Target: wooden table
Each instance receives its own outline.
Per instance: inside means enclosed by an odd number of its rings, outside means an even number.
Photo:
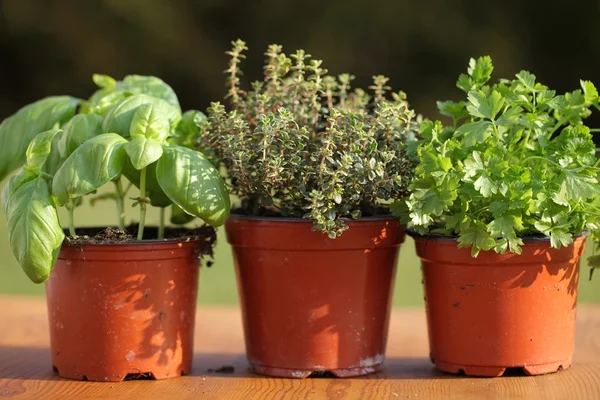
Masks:
[[[277,379],[262,377],[249,372],[245,361],[240,312],[237,308],[212,307],[200,306],[197,318],[195,363],[193,375],[164,381],[129,381],[116,384],[60,380],[51,370],[47,318],[44,298],[0,296],[0,396],[28,399],[180,399],[399,399],[465,399],[478,398],[501,399],[600,399],[600,306],[581,305],[578,310],[578,327],[575,360],[572,368],[556,374],[534,377],[515,376],[499,378],[471,378],[442,374],[433,368],[427,356],[428,352],[425,315],[423,309],[395,309],[392,316],[385,372],[357,379],[310,378],[302,380]],[[217,373],[208,371],[231,365],[236,369],[233,373]]]

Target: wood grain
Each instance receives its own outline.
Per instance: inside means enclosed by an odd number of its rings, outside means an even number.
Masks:
[[[578,312],[578,327],[574,367],[556,374],[536,377],[513,376],[493,379],[459,377],[443,374],[434,370],[427,356],[428,351],[425,316],[422,309],[395,309],[392,316],[388,346],[388,357],[385,372],[358,379],[311,378],[302,380],[273,379],[250,374],[244,356],[244,347],[240,311],[236,308],[203,307],[198,311],[195,344],[195,367],[192,375],[165,381],[134,381],[115,384],[61,380],[51,371],[45,302],[41,299],[2,296],[0,300],[0,396],[21,399],[235,399],[243,400],[260,399],[442,399],[600,399],[600,306],[580,305]],[[228,374],[208,372],[225,365],[233,365],[236,371]]]

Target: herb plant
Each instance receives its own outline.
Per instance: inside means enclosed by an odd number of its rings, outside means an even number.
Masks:
[[[379,206],[388,200],[405,194],[413,173],[414,160],[409,153],[408,142],[415,137],[418,127],[414,111],[410,109],[403,92],[389,94],[388,77],[376,76],[368,94],[365,90],[351,88],[353,76],[345,73],[336,77],[328,75],[321,62],[300,50],[289,56],[283,53],[280,45],[270,45],[265,55],[264,79],[253,83],[248,91],[242,88],[240,62],[244,59],[245,43],[240,40],[233,42],[227,74],[228,92],[231,108],[229,112],[221,103],[213,103],[207,112],[207,119],[198,123],[201,150],[226,166],[232,193],[241,198],[241,212],[248,214],[307,218],[313,220],[313,228],[335,238],[347,228],[342,218],[359,218],[380,213]]]
[[[561,95],[538,82],[533,74],[521,70],[513,80],[502,79],[496,83],[489,83],[493,68],[490,56],[470,61],[468,74],[461,74],[456,85],[468,95],[466,101],[437,102],[440,113],[452,119],[452,125],[445,126],[439,121],[422,123],[422,139],[418,149],[419,164],[408,201],[395,203],[395,214],[407,216],[417,233],[457,236],[459,247],[470,247],[473,257],[481,251],[493,250],[499,253],[507,251],[520,254],[524,236],[543,235],[550,238],[551,246],[557,248],[571,244],[573,235],[598,228],[600,212],[598,163],[590,129],[583,124],[592,107],[598,107],[599,99],[597,90],[590,81],[581,81],[581,89]]]
[[[229,197],[219,172],[201,152],[176,144],[190,136],[189,127],[180,125],[184,120],[173,90],[158,78],[133,76],[119,83],[108,77],[98,75],[93,78],[102,88],[87,101],[81,102],[80,113],[74,116],[73,98],[63,98],[44,100],[27,107],[5,121],[0,131],[0,139],[7,145],[2,150],[19,154],[22,144],[20,128],[26,127],[28,135],[35,129],[47,128],[54,123],[56,127],[37,134],[29,144],[23,158],[27,161],[18,173],[11,178],[2,191],[2,202],[7,219],[10,244],[14,254],[31,280],[38,283],[47,279],[52,269],[65,236],[58,219],[57,207],[66,207],[69,211],[69,233],[75,238],[74,210],[84,195],[93,194],[108,182],[113,182],[115,190],[110,196],[117,201],[119,227],[124,228],[124,205],[126,193],[122,183],[124,176],[139,189],[140,194],[132,204],[140,207],[138,241],[144,237],[145,218],[147,205],[152,204],[163,208],[173,205],[176,222],[186,222],[190,219],[184,216],[199,217],[211,226],[221,226],[229,214]],[[12,170],[20,156],[0,160],[0,170],[7,171]],[[164,213],[162,210],[158,238],[162,238],[164,233]]]

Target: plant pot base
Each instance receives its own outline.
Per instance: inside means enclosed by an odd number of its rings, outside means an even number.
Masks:
[[[62,368],[60,369],[53,365],[53,369],[61,378],[84,381],[105,382],[121,382],[125,380],[162,380],[179,376],[188,375],[191,371],[191,366],[175,371],[170,371],[164,368],[158,368],[153,371],[141,372],[138,370],[120,371],[108,370],[98,370],[85,372],[77,368]]]
[[[367,367],[345,368],[328,370],[292,369],[272,367],[268,367],[252,363],[251,364],[251,368],[254,373],[262,375],[274,377],[303,379],[315,374],[330,374],[338,378],[348,378],[362,376],[382,371],[383,363],[375,364],[371,366]]]
[[[540,375],[558,372],[558,371],[569,368],[571,364],[571,360],[566,360],[562,362],[523,366],[511,366],[507,367],[493,366],[472,366],[448,363],[435,361],[436,368],[444,372],[454,374],[459,374],[463,373],[468,376],[491,377],[499,377],[504,375],[507,369],[515,370],[516,369],[521,369],[525,375],[531,376],[536,375]]]

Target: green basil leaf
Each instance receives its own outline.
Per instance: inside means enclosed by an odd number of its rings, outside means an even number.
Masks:
[[[190,148],[195,148],[196,144],[195,142],[198,137],[199,131],[199,125],[208,119],[205,114],[196,110],[189,110],[184,113],[181,120],[177,126],[175,131],[174,140],[175,144]]]
[[[54,175],[56,172],[64,162],[67,157],[65,134],[64,128],[58,132],[54,137],[51,144],[51,150],[41,170],[50,175]]]
[[[75,149],[88,140],[102,133],[102,126],[103,118],[95,114],[91,113],[89,114],[79,114],[72,118],[64,127],[65,132],[64,136],[66,152],[67,157],[75,151]]]
[[[8,220],[8,230],[10,245],[14,255],[29,278],[36,283],[42,283],[47,279],[54,266],[64,238],[64,234],[59,222],[56,209],[52,203],[47,182],[41,176],[17,186],[6,206],[6,212]]]
[[[156,175],[156,162],[148,165],[146,172],[146,195],[150,200],[152,206],[164,208],[172,204],[172,202],[168,196],[164,193],[157,180]],[[123,171],[123,175],[134,185],[139,189],[140,185],[140,170],[136,170],[127,156]]]
[[[180,111],[161,99],[142,94],[129,97],[118,103],[109,113],[106,117],[103,124],[103,132],[107,132],[116,133],[127,138],[130,136],[130,130],[134,116],[140,106],[147,105],[155,105],[157,114],[161,115],[168,119],[170,126],[176,126],[181,117]]]
[[[88,110],[105,117],[111,109],[124,99],[131,96],[139,94],[145,94],[165,101],[181,113],[181,109],[176,95],[172,88],[159,78],[151,76],[142,76],[136,75],[126,76],[123,81],[116,81],[112,78],[101,75],[94,75],[93,80],[101,89],[95,92],[90,98],[87,103]]]
[[[99,87],[105,89],[112,89],[116,87],[117,83],[117,81],[113,78],[107,75],[97,74],[93,74],[92,77],[93,82]]]
[[[175,224],[176,225],[183,225],[188,223],[194,220],[196,217],[187,213],[180,207],[175,204],[174,203],[171,207],[171,223]]]
[[[22,108],[16,113],[4,120],[0,125],[0,180],[4,179],[9,173],[25,163],[25,154],[29,144],[37,134],[51,129],[66,122],[74,115],[80,100],[70,96],[56,96],[43,99]]]
[[[25,183],[37,178],[37,174],[31,171],[24,170],[20,170],[19,172],[10,178],[8,182],[4,187],[1,194],[0,200],[3,206],[5,213],[7,213],[7,208],[10,198],[15,191],[21,186]]]
[[[95,114],[78,114],[72,118],[69,122],[64,125],[63,130],[54,137],[51,147],[51,151],[47,160],[43,167],[43,171],[53,176],[62,165],[68,156],[79,146],[87,140],[100,134],[101,133],[102,117]]]
[[[230,199],[223,180],[218,171],[202,153],[179,146],[165,147],[162,156],[157,163],[156,175],[160,186],[171,200],[189,214],[199,217],[209,224],[215,227],[222,225],[228,217],[230,212]]]
[[[145,136],[139,136],[125,144],[124,147],[135,169],[140,170],[146,167],[159,159],[163,153],[163,148],[159,143],[151,139],[147,139]]]
[[[121,83],[119,88],[133,94],[147,94],[154,97],[162,99],[181,112],[181,110],[178,99],[174,90],[161,79],[153,76],[130,75],[125,77]]]
[[[53,179],[52,192],[57,204],[61,206],[67,203],[70,199],[74,199],[98,189],[119,175],[123,168],[126,157],[124,145],[128,141],[114,133],[107,133],[95,137],[85,142],[71,154],[57,172]]]
[[[51,146],[54,138],[61,130],[56,128],[36,135],[27,148],[26,155],[27,165],[23,168],[38,174],[44,165],[52,149]]]
[[[130,125],[130,136],[133,138],[143,137],[154,140],[157,142],[162,143],[168,137],[170,130],[170,124],[167,116],[159,106],[152,104],[144,104],[136,109]]]

